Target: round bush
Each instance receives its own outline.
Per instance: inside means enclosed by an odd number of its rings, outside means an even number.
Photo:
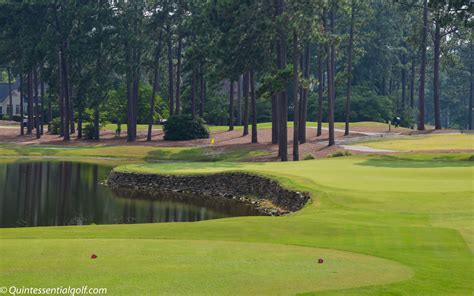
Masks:
[[[83,129],[83,135],[85,138],[86,139],[90,140],[94,139],[95,131],[95,127],[94,125],[90,123],[91,124],[86,124],[84,128]]]
[[[171,117],[164,123],[163,127],[165,135],[164,136],[165,140],[175,141],[196,139],[209,138],[209,131],[205,125],[205,123],[203,119],[197,117],[193,120],[190,115],[176,115]]]
[[[60,133],[61,127],[61,119],[60,117],[56,117],[51,120],[49,124],[49,130],[50,134],[54,135],[58,135]]]

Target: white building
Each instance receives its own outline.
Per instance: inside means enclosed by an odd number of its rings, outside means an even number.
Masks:
[[[0,83],[0,115],[8,115],[10,110],[9,83]],[[12,84],[12,99],[13,111],[13,115],[20,115],[20,97],[19,84],[19,80]],[[27,105],[26,100],[24,100],[24,111],[26,115],[26,111]]]

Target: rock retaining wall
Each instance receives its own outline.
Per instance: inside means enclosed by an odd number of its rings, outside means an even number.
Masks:
[[[259,175],[237,172],[222,173],[201,175],[174,175],[148,174],[121,172],[112,171],[108,179],[108,185],[115,190],[121,190],[143,192],[149,197],[164,191],[173,192],[185,192],[199,194],[206,196],[240,200],[243,202],[255,204],[260,209],[263,214],[279,215],[296,211],[302,208],[310,198],[309,193],[293,191],[282,187],[277,181]]]

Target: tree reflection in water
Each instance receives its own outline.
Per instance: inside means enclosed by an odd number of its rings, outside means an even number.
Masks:
[[[111,168],[94,164],[57,161],[39,161],[37,162],[20,162],[0,164],[0,227],[51,226],[68,225],[139,223],[174,222],[188,222],[236,216],[258,215],[257,211],[250,206],[238,202],[214,198],[206,198],[196,195],[171,193],[158,193],[151,197],[137,192],[112,192],[106,185],[101,185],[100,181],[105,180]]]

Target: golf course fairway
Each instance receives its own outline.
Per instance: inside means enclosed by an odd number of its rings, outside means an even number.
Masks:
[[[192,294],[199,295],[233,295],[238,294],[273,295],[304,294],[329,295],[472,295],[474,288],[473,268],[474,264],[473,186],[474,166],[468,155],[450,159],[432,155],[408,157],[355,156],[282,163],[246,163],[218,162],[146,163],[121,166],[116,170],[149,173],[184,174],[204,174],[226,171],[244,171],[262,174],[278,179],[284,186],[312,193],[312,200],[302,210],[284,217],[242,217],[187,223],[168,223],[125,225],[102,225],[0,229],[0,249],[3,259],[0,264],[1,286],[20,285],[29,286],[84,285],[109,288],[109,295],[147,294],[160,295]],[[98,259],[92,260],[91,254],[96,254]]]

